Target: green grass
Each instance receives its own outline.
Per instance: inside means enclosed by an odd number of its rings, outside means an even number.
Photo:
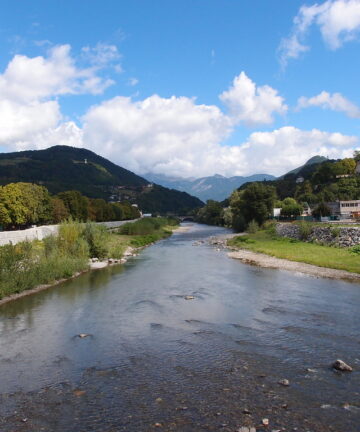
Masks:
[[[288,239],[286,238],[277,237],[263,230],[253,234],[235,237],[227,242],[229,245],[240,249],[245,249],[292,261],[302,262],[322,267],[344,270],[356,273],[360,273],[360,256],[354,253],[352,253],[350,249],[325,246]]]

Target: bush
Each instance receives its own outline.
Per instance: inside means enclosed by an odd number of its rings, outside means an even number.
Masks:
[[[263,223],[262,228],[268,233],[274,236],[274,235],[278,234],[276,232],[276,226],[277,222],[272,220],[268,220]]]
[[[88,222],[84,227],[82,235],[88,245],[90,257],[92,258],[94,257],[102,259],[106,257],[108,252],[107,245],[109,235],[106,228],[102,225],[98,225],[94,223]]]
[[[253,220],[248,224],[247,231],[248,232],[252,234],[254,234],[259,230],[259,226],[258,223],[254,220]]]
[[[312,232],[313,226],[311,223],[305,221],[301,221],[297,224],[299,228],[300,239],[304,241],[308,240]]]
[[[350,251],[351,253],[356,255],[360,255],[360,244],[358,245],[357,245],[351,248]]]
[[[140,220],[133,223],[128,223],[119,228],[119,233],[125,235],[145,235],[152,234],[157,231],[164,227],[169,225],[174,226],[178,224],[177,220],[173,218],[144,218]]]

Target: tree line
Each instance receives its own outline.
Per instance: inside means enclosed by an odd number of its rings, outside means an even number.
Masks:
[[[206,205],[196,213],[196,220],[201,223],[231,227],[236,231],[244,231],[253,222],[259,225],[263,224],[265,220],[271,217],[274,208],[281,208],[281,216],[288,218],[294,218],[302,214],[305,206],[311,205],[313,217],[328,216],[332,213],[326,202],[341,200],[349,200],[360,199],[360,175],[356,175],[355,169],[360,160],[360,151],[354,151],[354,157],[336,161],[328,161],[314,166],[306,167],[304,171],[297,174],[290,174],[274,181],[248,183],[233,192],[229,199],[222,203],[212,200],[207,201]],[[297,184],[296,180],[300,174],[304,176],[302,183]]]
[[[3,228],[24,227],[34,224],[48,224],[52,223],[57,224],[71,217],[75,220],[84,221],[93,221],[100,222],[118,220],[127,220],[134,219],[141,216],[139,210],[128,202],[117,203],[109,203],[102,199],[91,199],[74,190],[62,192],[54,196],[50,195],[49,191],[43,186],[31,183],[18,182],[0,186],[0,224]]]

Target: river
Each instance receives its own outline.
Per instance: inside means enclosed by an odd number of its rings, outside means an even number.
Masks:
[[[255,426],[257,431],[280,430],[306,432],[354,432],[359,430],[360,410],[360,284],[317,278],[283,271],[258,268],[228,258],[225,250],[218,250],[206,241],[207,237],[227,233],[225,229],[187,223],[188,229],[144,250],[124,266],[115,266],[88,273],[50,289],[3,305],[0,309],[0,426],[1,432],[40,431],[78,432],[83,431],[235,431],[244,426]],[[354,371],[350,373],[335,372],[330,366],[338,357],[353,365]],[[291,382],[286,388],[278,383],[283,378]],[[264,418],[269,419],[269,427],[261,426]],[[77,337],[85,332],[88,337]]]

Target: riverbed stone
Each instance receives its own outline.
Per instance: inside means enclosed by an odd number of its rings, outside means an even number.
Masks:
[[[281,379],[283,380],[278,381],[278,385],[279,384],[283,386],[289,386],[290,384],[289,380],[285,379]]]
[[[337,359],[332,365],[333,368],[340,371],[350,372],[354,369],[353,368],[342,360],[341,359]]]

